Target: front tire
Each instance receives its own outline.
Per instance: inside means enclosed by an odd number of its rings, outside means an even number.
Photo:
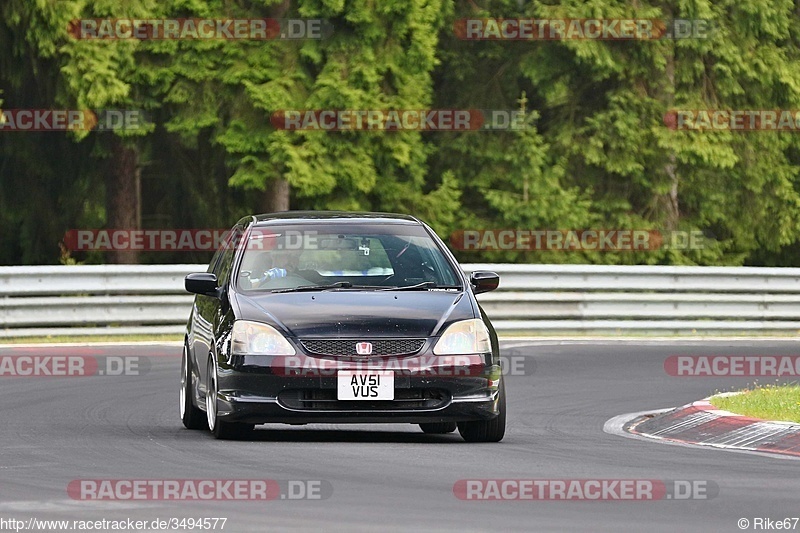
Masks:
[[[215,438],[223,440],[233,440],[240,439],[249,435],[255,426],[251,424],[234,423],[221,421],[218,417],[217,404],[218,382],[213,358],[209,358],[207,372],[207,376],[208,382],[206,392],[206,416],[208,427]]]
[[[506,403],[504,381],[505,380],[501,379],[498,402],[499,413],[498,416],[490,420],[485,420],[461,422],[458,423],[458,430],[463,439],[468,442],[498,442],[503,439],[505,431],[506,419]]]
[[[194,386],[193,373],[190,364],[187,345],[185,343],[183,351],[181,374],[180,416],[183,424],[187,429],[198,430],[207,428],[206,416],[194,403]]]

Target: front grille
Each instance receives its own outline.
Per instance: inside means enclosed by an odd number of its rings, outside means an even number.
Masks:
[[[395,400],[337,400],[337,389],[296,389],[282,391],[278,397],[279,402],[288,408],[304,410],[340,410],[353,411],[376,410],[425,410],[441,408],[447,405],[451,398],[447,391],[439,389],[395,389]]]
[[[356,349],[356,345],[360,342],[365,342],[364,338],[357,340],[302,340],[301,344],[307,352],[317,355],[342,356],[358,356]],[[420,351],[425,343],[425,339],[383,339],[381,340],[366,340],[372,344],[372,356],[401,355],[411,355]]]

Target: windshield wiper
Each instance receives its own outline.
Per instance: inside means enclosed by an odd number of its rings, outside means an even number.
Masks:
[[[341,281],[326,285],[308,285],[282,289],[272,290],[271,293],[282,293],[295,292],[314,291],[341,288],[352,288],[353,284],[348,281]]]
[[[355,285],[351,282],[347,281],[340,281],[326,285],[308,285],[291,288],[279,289],[270,291],[274,293],[305,292],[310,291],[319,291],[342,288],[347,289],[378,289],[383,286],[365,285]]]
[[[435,282],[431,281],[428,281],[417,284],[408,286],[391,287],[380,290],[391,291],[417,290],[440,289],[461,289],[461,286],[440,286]]]

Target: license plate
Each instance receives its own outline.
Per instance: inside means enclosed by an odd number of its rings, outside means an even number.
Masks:
[[[339,371],[337,377],[337,396],[338,400],[394,400],[394,372],[390,371],[359,371]]]

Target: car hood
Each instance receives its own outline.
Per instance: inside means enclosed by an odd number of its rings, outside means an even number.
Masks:
[[[322,338],[354,338],[359,339],[409,337],[420,338],[439,335],[447,325],[455,321],[476,318],[468,295],[463,292],[425,291],[338,291],[290,293],[237,294],[236,299],[238,306],[237,318],[269,323],[283,330],[287,336],[303,339]]]

